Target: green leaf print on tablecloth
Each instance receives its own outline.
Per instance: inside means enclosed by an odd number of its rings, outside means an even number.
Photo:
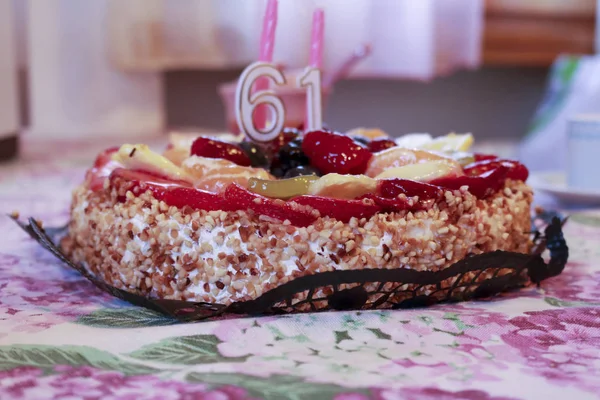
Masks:
[[[377,328],[365,328],[368,330],[372,332],[378,339],[391,340],[392,336],[388,334],[381,331],[381,329]]]
[[[267,400],[289,399],[294,400],[309,400],[332,399],[336,394],[349,391],[349,389],[333,384],[326,384],[311,382],[306,382],[303,378],[286,375],[274,375],[267,378],[238,374],[223,374],[217,373],[207,374],[192,372],[186,376],[186,381],[197,383],[203,383],[217,385],[231,385],[243,387],[248,391],[250,395],[254,396]],[[365,393],[360,390],[352,390],[353,393]]]
[[[91,326],[101,328],[128,328],[171,325],[178,322],[174,319],[166,316],[160,313],[147,309],[139,307],[132,308],[129,307],[125,308],[107,308],[98,310],[86,315],[79,317],[76,322],[83,325]]]
[[[335,343],[338,344],[344,340],[352,340],[352,338],[348,333],[347,331],[334,331],[335,337]]]
[[[0,370],[9,370],[14,368],[27,366],[40,368],[47,372],[51,372],[56,365],[83,366],[88,366],[108,370],[121,372],[126,375],[140,375],[151,374],[158,371],[154,368],[135,363],[126,362],[109,353],[86,346],[58,346],[36,345],[14,345],[12,346],[0,346]]]
[[[223,362],[244,362],[248,357],[226,357],[221,355],[217,347],[221,342],[215,335],[194,335],[178,337],[168,338],[152,344],[147,345],[128,355],[131,357],[142,360],[155,361],[172,364],[192,365],[199,364],[205,364]]]
[[[545,297],[544,300],[546,303],[551,305],[555,307],[563,307],[561,308],[570,307],[575,307],[596,306],[600,306],[600,302],[596,302],[592,303],[583,301],[566,301],[562,300],[552,297]]]

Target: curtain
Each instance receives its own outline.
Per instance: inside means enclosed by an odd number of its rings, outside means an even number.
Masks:
[[[372,54],[354,70],[352,76],[427,79],[462,68],[473,68],[479,66],[483,19],[483,1],[478,0],[280,0],[274,60],[291,67],[301,67],[307,64],[312,13],[315,7],[325,8],[324,70],[330,70],[341,64],[358,46],[366,43],[372,45]],[[116,56],[117,61],[127,59],[121,64],[136,67],[142,59],[154,58],[157,68],[221,68],[242,67],[257,58],[265,0],[144,0],[145,7],[140,7],[139,0],[112,0],[111,25],[122,33],[112,42],[114,47],[121,47]],[[159,26],[161,39],[155,55],[133,54],[139,49],[140,35],[158,35],[150,28]],[[140,20],[145,14],[146,28]]]

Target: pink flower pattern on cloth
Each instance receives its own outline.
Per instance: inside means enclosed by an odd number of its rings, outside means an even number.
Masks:
[[[47,399],[70,398],[101,399],[314,399],[358,400],[377,399],[587,399],[600,397],[600,213],[588,211],[574,214],[564,230],[571,250],[570,262],[562,275],[545,281],[540,288],[529,287],[488,300],[399,311],[343,312],[232,319],[183,325],[146,309],[138,308],[106,295],[52,257],[20,231],[8,217],[0,216],[0,229],[4,234],[0,246],[0,399]],[[80,181],[83,171],[66,163],[0,168],[0,202],[5,213],[19,208],[23,215],[33,215],[54,226],[67,221],[71,189]]]

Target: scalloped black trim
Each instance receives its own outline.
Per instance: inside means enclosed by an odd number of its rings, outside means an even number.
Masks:
[[[567,221],[555,213],[540,214],[532,223],[534,245],[531,254],[497,251],[468,257],[440,271],[434,272],[400,268],[396,269],[372,269],[333,271],[300,277],[266,292],[256,299],[227,305],[209,303],[154,299],[115,288],[96,278],[83,267],[69,260],[57,244],[66,231],[66,227],[43,229],[35,219],[30,218],[27,225],[12,217],[14,221],[35,240],[59,259],[80,273],[102,290],[128,302],[160,312],[182,321],[197,321],[218,316],[227,313],[246,315],[278,314],[310,310],[315,311],[388,308],[397,309],[426,306],[440,302],[466,301],[470,299],[488,297],[525,285],[530,281],[539,285],[543,280],[561,274],[567,262],[569,253],[562,231],[562,225]],[[293,302],[294,295],[306,293],[306,300]],[[547,264],[541,255],[545,249],[549,250],[550,258]],[[543,234],[535,227],[536,223],[545,225]],[[317,295],[326,287],[331,295]],[[481,279],[483,273],[490,277]],[[466,276],[472,272],[474,277]]]

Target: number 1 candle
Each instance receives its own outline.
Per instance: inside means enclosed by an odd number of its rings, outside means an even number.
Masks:
[[[316,9],[313,14],[311,37],[310,60],[309,65],[298,79],[298,86],[307,88],[305,127],[306,130],[316,130],[322,128],[321,80],[321,75],[320,71],[322,64],[322,57],[324,33],[324,13],[323,9]]]

